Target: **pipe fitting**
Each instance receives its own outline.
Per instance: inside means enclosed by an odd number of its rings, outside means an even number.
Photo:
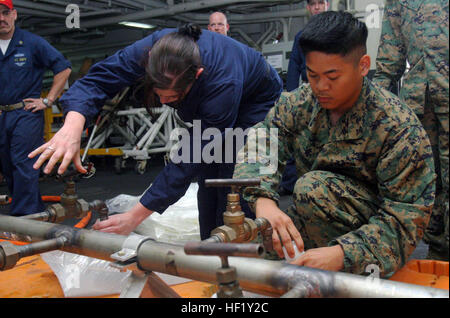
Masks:
[[[7,195],[0,195],[0,204],[7,204],[9,201],[9,196]]]
[[[11,243],[6,241],[2,241],[1,243],[0,241],[0,271],[2,271],[10,269],[14,267],[20,258],[20,252],[17,246]]]
[[[101,200],[95,200],[89,203],[89,208],[93,211],[97,212],[99,215],[100,221],[102,221],[108,219],[108,216],[109,210],[105,202]]]
[[[58,203],[51,205],[48,209],[49,215],[50,213],[49,222],[54,223],[60,223],[65,220],[67,215],[66,213],[66,209],[62,204]]]
[[[216,274],[217,280],[219,284],[219,289],[217,293],[218,298],[239,298],[243,297],[243,293],[237,280],[237,275],[235,267],[227,267],[225,268],[221,268],[217,270]]]
[[[235,241],[237,238],[237,234],[235,230],[232,227],[225,225],[218,227],[211,232],[211,235],[214,236],[219,236],[223,238],[224,238],[223,242],[235,242]]]
[[[273,229],[270,223],[267,219],[263,218],[255,218],[255,223],[258,228],[258,230],[261,234],[263,242],[264,248],[268,251],[272,251],[273,249],[273,241],[272,239]]]
[[[254,220],[253,220],[249,218],[245,218],[244,223],[244,232],[245,234],[244,241],[249,242],[250,242],[257,238],[258,232],[258,227]]]
[[[78,198],[77,203],[78,208],[77,213],[78,211],[77,216],[78,218],[82,218],[86,216],[90,210],[90,206],[88,202],[83,199],[79,199]]]

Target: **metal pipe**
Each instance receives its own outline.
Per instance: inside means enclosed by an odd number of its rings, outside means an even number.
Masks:
[[[283,27],[283,41],[286,42],[288,41],[289,29],[288,24],[285,18],[281,18],[280,21]]]
[[[56,238],[42,241],[29,244],[28,245],[18,246],[17,247],[19,251],[20,258],[38,254],[59,249],[65,245],[70,239],[64,236],[61,236]]]
[[[40,11],[32,9],[22,8],[18,10],[18,14],[22,17],[27,15],[31,15],[33,17],[51,18],[60,19],[65,19],[66,17],[67,16],[62,13],[53,13]]]
[[[379,279],[375,281],[362,276],[336,272],[331,272],[292,265],[282,262],[271,261],[260,259],[230,257],[230,265],[236,268],[240,285],[243,289],[271,296],[280,296],[293,288],[292,283],[302,280],[309,284],[320,288],[310,288],[308,293],[305,297],[377,297],[448,297],[448,291]],[[140,267],[179,276],[213,283],[216,282],[216,271],[221,265],[219,258],[204,256],[187,256],[179,246],[170,246],[168,250],[166,245],[155,242],[144,242],[138,252],[139,263]]]
[[[30,214],[28,215],[20,216],[19,218],[32,220],[48,222],[51,222],[54,217],[54,215],[49,211],[42,211],[44,212]]]
[[[264,250],[262,246],[258,244],[244,244],[222,243],[193,242],[189,242],[184,245],[184,250],[187,255],[205,255],[226,256],[254,257],[259,257],[264,254]]]
[[[251,186],[255,186],[260,184],[261,180],[260,178],[248,178],[246,179],[206,179],[205,182],[205,186],[210,187],[230,187],[235,186],[242,187]]]
[[[52,0],[42,0],[39,2],[44,2],[65,7],[68,7],[66,6],[72,3],[70,1]],[[94,10],[94,11],[103,9],[103,7],[99,7],[91,6],[83,4],[77,4],[77,5],[80,9],[87,10]],[[17,1],[17,0],[13,2],[16,3]]]
[[[261,49],[253,39],[242,30],[239,28],[233,28],[233,31],[238,33],[248,44],[251,48],[252,47],[257,50],[261,50]]]
[[[265,42],[266,37],[268,37],[273,31],[274,27],[274,23],[272,22],[271,21],[267,30],[266,30],[256,42],[258,46],[262,46]]]
[[[276,11],[278,12],[270,11],[262,12],[247,14],[227,14],[227,20],[230,25],[237,24],[249,24],[258,22],[263,21],[265,22],[278,20],[281,18],[299,17],[308,16],[309,12],[305,9],[298,9],[294,10]],[[184,13],[182,17],[192,22],[200,24],[208,24],[209,18],[209,14],[199,13]]]
[[[46,11],[59,14],[63,14],[65,13],[65,9],[61,7],[56,7],[53,5],[42,4],[38,3],[20,0],[14,0],[14,7],[22,8],[21,7],[37,10]],[[18,10],[18,11],[20,15],[20,10]]]
[[[0,271],[8,270],[14,267],[21,258],[42,253],[62,248],[64,245],[70,241],[70,235],[67,235],[67,233],[60,233],[56,238],[21,246],[12,243],[8,241],[0,241]]]
[[[246,290],[272,296],[280,296],[286,293],[302,280],[313,286],[317,287],[308,292],[305,297],[317,296],[324,297],[413,297],[415,298],[449,297],[448,290],[420,286],[338,272],[331,272],[310,268],[291,265],[283,262],[252,258],[230,257],[230,266],[236,267],[239,282],[241,287]],[[67,231],[72,235],[71,246],[64,246],[61,250],[106,260],[113,261],[109,255],[121,250],[127,236],[82,229],[78,229],[63,225],[16,218],[9,216],[0,215],[0,231],[10,232],[27,235],[37,239],[50,239],[62,231]],[[220,257],[211,256],[199,256],[187,255],[181,246],[149,240],[142,243],[137,252],[138,267],[144,270],[160,272],[201,281],[216,283],[216,270],[221,267]]]

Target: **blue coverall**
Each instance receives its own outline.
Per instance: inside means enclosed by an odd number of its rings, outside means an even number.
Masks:
[[[2,171],[7,183],[12,199],[10,210],[10,215],[17,216],[40,212],[44,210],[45,206],[42,201],[39,186],[39,171],[32,168],[37,158],[29,159],[28,154],[43,143],[43,134],[44,118],[43,111],[32,112],[21,109],[4,112],[0,115],[0,157],[2,165]],[[0,49],[0,105],[9,105],[18,103],[27,98],[39,98],[41,94],[44,72],[49,69],[56,74],[70,67],[70,63],[54,48],[45,39],[16,27],[14,33],[5,55]]]
[[[266,114],[275,103],[282,91],[282,81],[274,69],[268,65],[260,53],[228,37],[212,32],[203,30],[198,43],[204,71],[196,81],[177,109],[179,117],[186,122],[201,120],[202,131],[210,126],[220,129],[223,135],[225,128],[240,128],[245,129],[263,120]],[[175,163],[167,164],[143,196],[140,201],[147,209],[161,213],[183,196],[196,176],[199,184],[198,201],[200,230],[202,239],[209,237],[212,229],[223,224],[223,213],[226,207],[226,194],[230,190],[226,188],[205,188],[204,179],[231,178],[234,170],[234,163]],[[86,76],[75,83],[60,99],[65,112],[75,111],[84,115],[87,119],[92,120],[102,106],[105,100],[112,97],[123,88],[134,84],[144,76],[145,72],[142,63],[150,47],[163,36],[177,30],[173,29],[165,29],[153,33],[147,37],[127,47],[101,62],[94,65]],[[243,211],[250,217],[254,217],[242,199]],[[202,140],[202,147],[207,143]]]
[[[299,39],[301,35],[302,31],[299,31],[295,37],[293,46],[289,60],[287,77],[286,82],[286,90],[289,92],[294,90],[299,87],[299,80],[301,76],[303,82],[308,82],[306,71],[306,63],[305,58],[299,45]]]

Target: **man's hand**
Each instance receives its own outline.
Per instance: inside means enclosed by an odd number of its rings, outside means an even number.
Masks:
[[[139,225],[135,223],[132,215],[127,212],[127,213],[112,215],[107,220],[101,221],[97,220],[95,224],[94,224],[92,228],[99,231],[124,235],[128,235]]]
[[[320,269],[332,271],[338,271],[344,268],[344,253],[340,245],[335,245],[335,246],[310,249],[308,250],[296,260],[290,263],[301,266],[305,266]]]
[[[101,221],[97,220],[95,224],[93,225],[93,229],[104,232],[112,233],[124,235],[128,235],[146,218],[153,213],[153,211],[146,209],[139,201],[132,209],[125,213],[110,216],[107,220]]]
[[[304,244],[300,234],[293,223],[290,217],[280,210],[273,200],[266,198],[259,198],[256,202],[256,217],[266,218],[270,223],[273,229],[272,239],[274,248],[280,258],[285,257],[281,246],[284,246],[289,256],[293,258],[295,256],[295,252],[292,243],[293,240],[297,246],[299,252],[304,251]]]
[[[24,110],[34,112],[45,109],[47,107],[43,102],[41,98],[35,98],[37,99],[31,98],[28,98],[23,100],[24,104],[25,102]]]
[[[82,173],[86,173],[87,171],[82,165],[80,157],[80,148],[81,136],[85,121],[84,116],[79,113],[71,111],[67,115],[63,126],[49,141],[33,151],[27,156],[33,159],[36,155],[41,154],[33,166],[34,169],[39,169],[44,162],[48,159],[48,163],[44,169],[44,173],[49,174],[53,169],[56,163],[61,159],[63,160],[58,169],[58,174],[63,174],[73,159],[76,169]]]

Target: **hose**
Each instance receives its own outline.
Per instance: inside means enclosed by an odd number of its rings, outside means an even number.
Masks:
[[[41,197],[44,202],[60,202],[61,198],[60,196],[43,196]],[[9,196],[8,201],[8,202],[4,204],[11,204],[12,200],[11,196],[10,198]]]

